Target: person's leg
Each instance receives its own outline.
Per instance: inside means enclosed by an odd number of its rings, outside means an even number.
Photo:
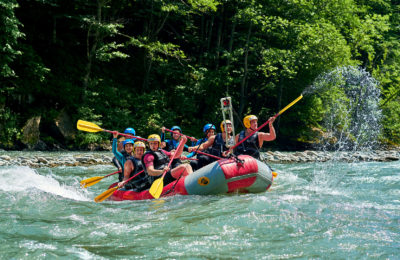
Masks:
[[[190,162],[190,166],[191,166],[193,171],[195,171],[200,168],[201,168],[201,165],[199,160],[194,160]]]
[[[193,172],[191,166],[188,164],[182,164],[178,166],[178,167],[171,170],[171,175],[176,179],[178,179],[181,175],[186,176],[189,174]]]

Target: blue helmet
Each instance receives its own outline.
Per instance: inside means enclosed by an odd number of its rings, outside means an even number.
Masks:
[[[210,129],[216,130],[216,128],[213,124],[209,123],[207,124],[203,127],[203,131],[204,133],[208,131]]]
[[[170,129],[173,131],[177,130],[181,132],[182,134],[182,131],[180,127],[178,126],[174,126]]]
[[[134,145],[134,141],[131,139],[125,139],[127,140],[123,141],[123,146],[125,147],[126,144],[130,144]]]
[[[135,136],[136,134],[134,129],[130,127],[128,128],[126,128],[124,132],[126,134],[131,134]]]

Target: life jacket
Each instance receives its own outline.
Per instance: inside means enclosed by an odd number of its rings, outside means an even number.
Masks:
[[[153,176],[149,175],[145,166],[144,159],[144,157],[148,154],[150,154],[154,156],[153,166],[155,170],[160,170],[168,166],[170,160],[169,156],[167,156],[160,148],[156,151],[154,151],[150,150],[145,153],[142,158],[142,162],[143,168],[150,183],[153,183],[154,181],[155,180],[161,176]]]
[[[198,140],[196,144],[197,145],[195,146],[200,145],[208,140],[208,138],[203,138],[199,140]],[[200,159],[201,156],[204,156],[200,154],[198,153],[197,152],[196,158],[199,159]]]
[[[203,152],[207,153],[220,157],[222,156],[222,153],[228,149],[225,145],[225,143],[222,136],[222,133],[218,133],[215,137],[213,144],[211,147],[208,148]]]
[[[256,132],[250,137],[240,145],[236,148],[235,154],[237,155],[244,154],[249,155],[253,157],[258,159],[260,158],[260,154],[259,150],[260,146],[259,145],[258,132]],[[239,137],[238,142],[239,142],[245,138],[245,131],[241,131],[239,135]]]
[[[127,183],[125,186],[126,189],[133,189],[138,192],[148,189],[149,189],[151,184],[148,179],[147,175],[144,171]],[[131,160],[134,165],[135,169],[131,172],[130,177],[134,176],[134,175],[143,170],[143,165],[141,160],[132,156],[127,159]]]
[[[165,150],[170,152],[171,150],[176,149],[180,142],[173,139],[166,140],[166,142],[167,145]],[[174,168],[178,165],[182,164],[181,160],[178,158],[172,160],[174,161],[171,164],[172,168]]]

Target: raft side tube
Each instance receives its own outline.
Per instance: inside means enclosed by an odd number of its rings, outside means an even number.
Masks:
[[[185,179],[185,186],[186,190],[189,195],[206,195],[223,194],[228,192],[227,182],[224,174],[218,162],[218,160],[200,169],[189,175]]]

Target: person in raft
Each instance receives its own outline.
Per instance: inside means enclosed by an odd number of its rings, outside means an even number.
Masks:
[[[179,144],[181,137],[182,136],[177,133],[182,133],[182,129],[178,126],[174,126],[170,129],[175,132],[171,134],[172,139],[169,139],[165,140],[165,127],[160,128],[162,132],[161,137],[161,148],[169,152],[176,150]],[[173,169],[174,168],[183,163],[181,161],[178,157],[177,159],[174,159],[171,165]],[[185,143],[183,150],[187,152],[188,151],[188,147]],[[187,158],[185,156],[181,156],[182,160]]]
[[[134,148],[133,156],[130,156],[126,161],[124,165],[124,177],[122,181],[117,184],[121,189],[122,185],[124,190],[134,190],[135,192],[139,192],[150,188],[150,183],[144,170],[142,162],[142,158],[145,152],[146,146],[142,141],[136,141],[133,146]],[[140,171],[144,171],[131,180],[123,186],[123,182],[124,182],[131,177],[140,172]]]
[[[211,132],[210,135],[206,141],[200,145],[189,147],[190,151],[196,151],[197,149],[219,157],[225,157],[228,153],[230,147],[234,145],[234,139],[232,135],[232,123],[229,119],[221,122],[220,126],[223,133],[218,133],[214,136]],[[201,155],[199,160],[202,167],[208,164],[217,160],[217,159],[209,156]],[[225,144],[228,139],[228,146]],[[227,138],[226,132],[229,134]],[[226,131],[224,130],[226,126]]]
[[[131,139],[126,139],[123,143],[124,150],[123,153],[118,151],[117,147],[118,145],[118,141],[117,139],[118,135],[118,131],[113,131],[113,138],[112,151],[114,155],[115,156],[122,167],[122,171],[119,175],[119,181],[123,181],[122,180],[124,176],[124,167],[123,167],[125,163],[130,156],[133,156],[133,149],[134,141]]]
[[[126,152],[124,149],[125,143],[125,138],[123,137],[121,137],[121,138],[117,140],[117,148],[116,150],[123,155],[126,159],[130,157],[132,155],[127,153]],[[119,176],[119,181],[122,181],[123,177],[123,165],[115,155],[114,158],[112,160],[113,163],[117,168],[120,171]],[[135,131],[133,128],[129,127],[125,129],[124,133],[126,134],[130,134],[134,136],[135,136]]]
[[[257,132],[253,133],[258,127],[258,118],[254,115],[249,115],[243,118],[243,123],[246,129],[237,134],[235,138],[236,144],[251,134],[251,136],[236,148],[235,153],[237,155],[244,154],[249,155],[257,159],[260,159],[260,154],[259,150],[262,146],[264,141],[272,141],[276,139],[276,134],[274,129],[273,124],[275,117],[269,118],[269,133]]]
[[[199,147],[199,151],[201,149],[201,145],[206,142],[213,136],[215,135],[215,132],[216,128],[213,124],[209,123],[203,127],[203,131],[206,137],[203,138],[197,141],[196,145],[191,147],[188,149],[191,153],[187,156],[188,158],[196,154],[196,151]],[[206,155],[200,154],[198,152],[197,157],[198,161],[191,161],[190,164],[191,165],[193,170],[196,170],[202,168],[202,167],[207,165],[216,160]],[[212,148],[208,147],[206,150],[203,146],[204,151],[202,152],[212,154]]]
[[[180,176],[185,176],[193,172],[190,164],[182,164],[172,169],[168,167],[170,159],[178,158],[181,156],[183,149],[183,144],[179,149],[175,151],[173,158],[171,158],[172,152],[165,151],[160,148],[161,144],[161,140],[160,136],[156,134],[153,134],[148,137],[148,142],[150,150],[146,152],[143,157],[142,162],[144,166],[145,171],[151,184],[157,179],[161,177],[165,170],[166,172],[164,179],[164,183],[165,185],[172,182],[176,179],[180,178]],[[181,142],[185,143],[187,140],[186,136],[182,136]]]

